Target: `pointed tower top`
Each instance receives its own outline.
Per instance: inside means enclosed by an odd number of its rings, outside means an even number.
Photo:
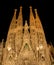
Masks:
[[[25,30],[29,29],[28,28],[27,19],[25,22]]]
[[[20,9],[22,9],[22,6],[20,6]]]
[[[22,6],[20,6],[20,11],[22,11]]]
[[[2,42],[4,42],[4,39],[2,39]]]
[[[14,9],[15,13],[17,10],[18,9]]]
[[[32,10],[32,6],[28,7],[30,8],[30,13]]]
[[[26,19],[25,24],[27,27],[27,21]]]
[[[32,6],[30,6],[30,20],[29,18],[30,22],[30,25],[33,26],[35,25],[35,21],[34,16],[32,10]]]
[[[31,9],[32,9],[32,6],[28,7]]]
[[[34,9],[35,13],[37,13],[37,9]]]
[[[27,20],[25,20],[24,31],[24,37],[22,38],[27,39],[25,38],[29,37],[29,30],[28,32],[29,27],[27,23]]]
[[[22,6],[20,6],[20,10],[19,15],[17,19],[17,24],[18,26],[22,26],[23,25],[23,21],[22,10]]]
[[[9,30],[12,29],[14,29],[16,26],[16,17],[17,9],[14,9],[14,14],[12,19],[11,22]]]
[[[14,14],[16,14],[17,10],[18,9],[14,9]]]
[[[43,30],[42,24],[40,20],[39,16],[37,12],[37,9],[34,9],[36,18],[35,17],[36,27],[37,28],[41,29],[40,28]]]
[[[34,9],[36,15],[37,17],[37,9]]]

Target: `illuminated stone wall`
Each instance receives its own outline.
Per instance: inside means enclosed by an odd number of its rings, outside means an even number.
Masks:
[[[45,36],[43,28],[39,17],[37,11],[37,9],[34,9],[35,14],[35,18],[33,15],[32,7],[30,5],[30,13],[29,22],[29,26],[26,19],[25,23],[23,27],[23,21],[22,10],[22,6],[20,6],[20,10],[18,18],[16,20],[17,9],[15,9],[15,11],[10,25],[8,33],[5,47],[3,56],[3,60],[2,65],[51,65],[50,56],[49,48],[48,48]]]

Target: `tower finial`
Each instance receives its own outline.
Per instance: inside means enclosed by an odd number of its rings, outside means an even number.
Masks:
[[[32,6],[28,7],[31,9],[32,9]]]
[[[14,9],[15,13],[17,10],[18,9]]]
[[[37,17],[37,9],[34,9],[36,15]]]
[[[22,6],[20,6],[20,11],[22,11]]]
[[[29,29],[28,28],[27,19],[25,22],[25,30]]]
[[[29,21],[30,19],[30,24],[31,26],[35,26],[35,21],[32,9],[32,6],[30,6],[30,17]]]
[[[37,12],[37,9],[34,9],[35,12]]]
[[[14,14],[16,14],[17,10],[18,9],[14,9]]]
[[[19,7],[22,9],[22,6]]]
[[[40,20],[39,16],[37,12],[37,9],[34,9],[35,13],[35,18],[36,16],[35,20],[36,24],[36,28],[39,28],[43,30],[42,24]]]
[[[25,20],[25,24],[27,24],[27,20]]]
[[[30,8],[30,11],[32,11],[32,6],[28,7]]]
[[[23,21],[22,10],[22,6],[20,6],[20,10],[19,15],[17,19],[17,24],[18,26],[22,26],[23,25]]]

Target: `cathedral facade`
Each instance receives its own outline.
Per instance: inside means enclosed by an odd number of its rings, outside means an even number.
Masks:
[[[3,54],[1,54],[2,58],[1,65],[51,65],[50,54],[49,49],[47,45],[47,43],[44,32],[40,19],[37,12],[37,9],[34,9],[35,14],[35,18],[32,11],[32,7],[30,5],[30,13],[29,22],[29,26],[26,19],[25,22],[24,26],[23,24],[23,20],[22,11],[22,6],[20,6],[20,10],[18,18],[16,20],[17,9],[15,9],[13,17],[11,22],[7,36],[7,38],[5,44],[5,48],[3,50]]]

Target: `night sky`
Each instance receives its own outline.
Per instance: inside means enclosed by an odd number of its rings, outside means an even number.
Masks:
[[[36,8],[38,12],[41,22],[42,23],[45,34],[45,35],[47,42],[48,43],[52,42],[53,46],[54,44],[54,26],[53,21],[54,23],[53,12],[53,8],[54,10],[52,1],[46,0],[20,0],[16,1],[18,0],[12,1],[8,0],[10,1],[2,1],[4,0],[0,1],[0,40],[1,42],[2,38],[6,41],[8,30],[9,26],[13,16],[14,10],[15,9],[17,8],[18,10],[19,11],[19,7],[22,6],[23,8],[23,20],[27,20],[25,19],[29,20],[29,6],[31,5],[33,8],[33,10]],[[18,12],[18,13],[19,13],[19,12]]]

